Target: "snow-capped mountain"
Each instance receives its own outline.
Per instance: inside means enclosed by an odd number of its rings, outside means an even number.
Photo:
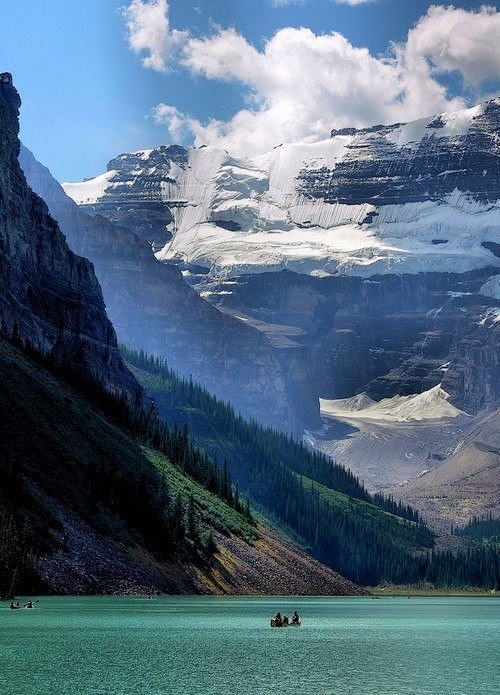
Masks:
[[[342,274],[368,276],[381,273],[415,273],[425,271],[466,271],[500,264],[497,256],[500,239],[500,97],[473,108],[404,124],[332,131],[331,139],[317,143],[283,144],[266,154],[252,159],[236,159],[226,152],[213,147],[185,148],[175,145],[121,155],[110,162],[106,173],[84,182],[64,184],[65,192],[87,211],[99,213],[130,228],[153,243],[159,260],[178,260],[208,269],[214,278],[286,269],[316,276]]]
[[[305,347],[313,391],[323,399],[347,398],[364,391],[374,400],[422,393],[441,383],[455,405],[469,414],[496,402],[500,395],[500,317],[498,275],[500,271],[500,101],[500,97],[470,109],[403,124],[336,131],[323,143],[284,144],[257,158],[241,160],[213,147],[188,149],[173,145],[121,155],[110,162],[106,173],[82,183],[64,185],[65,190],[86,212],[99,213],[130,228],[153,243],[158,260],[178,263],[203,297],[237,319],[267,334],[270,340]]]

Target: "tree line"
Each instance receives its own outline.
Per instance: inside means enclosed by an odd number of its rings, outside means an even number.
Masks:
[[[488,514],[481,517],[473,516],[466,525],[462,526],[452,527],[451,532],[457,536],[471,539],[480,542],[491,542],[500,543],[500,517],[494,517],[490,511]]]
[[[92,455],[87,457],[72,449],[75,423],[68,425],[64,418],[56,424],[64,455],[35,451],[29,444],[29,435],[19,422],[19,430],[10,431],[4,419],[0,424],[0,474],[3,481],[0,492],[0,594],[12,593],[12,587],[34,589],[34,574],[25,570],[35,556],[57,549],[62,544],[47,528],[57,528],[57,520],[50,507],[37,493],[32,481],[42,480],[45,491],[68,504],[101,532],[109,535],[124,534],[123,541],[140,542],[161,560],[183,558],[210,565],[216,547],[209,514],[189,494],[170,487],[161,472],[155,468],[138,444],[142,444],[165,455],[182,474],[195,481],[222,500],[250,524],[254,522],[248,501],[241,499],[238,486],[234,484],[226,460],[220,465],[199,449],[187,432],[187,428],[169,427],[143,398],[132,400],[125,394],[114,395],[86,374],[79,373],[72,364],[64,364],[48,355],[42,355],[30,345],[14,342],[14,348],[22,347],[21,355],[66,383],[95,407],[94,423],[105,439],[92,442]],[[53,422],[44,420],[46,408],[41,407],[41,414],[34,421],[40,439],[49,441],[53,433]],[[10,355],[2,366],[12,374],[10,388],[17,388],[15,398],[23,399],[22,389],[27,387],[21,376],[24,372],[7,366]],[[13,395],[0,384],[0,401],[9,403]],[[48,399],[59,388],[45,381]],[[88,431],[83,415],[76,416],[83,421],[76,423],[77,430]],[[117,427],[111,440],[109,427],[113,424]]]
[[[127,362],[146,373],[142,383],[155,402],[161,415],[171,422],[190,423],[192,435],[205,446],[217,449],[227,456],[231,470],[240,487],[258,505],[273,516],[286,528],[291,529],[305,541],[312,553],[326,564],[360,584],[373,585],[386,581],[396,583],[418,583],[433,575],[436,585],[462,586],[466,580],[472,586],[490,587],[492,572],[473,572],[474,562],[487,562],[491,568],[496,560],[490,555],[482,559],[475,555],[460,554],[452,556],[433,551],[434,534],[422,521],[417,510],[383,494],[370,495],[350,471],[285,434],[244,419],[230,405],[219,400],[191,379],[180,378],[161,358],[119,347]],[[321,493],[321,486],[345,496],[337,501]]]

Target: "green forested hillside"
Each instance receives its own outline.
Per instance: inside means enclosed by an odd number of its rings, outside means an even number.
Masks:
[[[433,552],[434,534],[419,518],[416,510],[379,494],[371,496],[351,473],[322,455],[310,451],[302,444],[281,433],[244,420],[227,404],[221,402],[191,380],[181,379],[159,359],[121,347],[121,351],[136,377],[154,400],[162,417],[180,427],[186,426],[201,448],[213,455],[228,461],[230,470],[243,493],[285,529],[292,530],[313,553],[326,564],[360,584],[372,585],[382,582],[405,583],[432,581],[439,586],[497,586],[499,581],[499,552],[491,552],[485,557],[469,553],[455,554]]]
[[[0,593],[6,594],[16,589],[36,586],[36,573],[33,566],[34,556],[52,552],[61,546],[60,525],[49,500],[62,502],[99,533],[127,546],[144,548],[161,561],[187,560],[202,564],[209,563],[214,549],[213,530],[237,534],[250,540],[257,535],[248,510],[235,499],[228,471],[216,469],[207,457],[200,454],[183,432],[166,429],[152,412],[142,411],[140,417],[118,400],[106,396],[97,389],[89,396],[89,384],[83,385],[88,397],[47,370],[40,362],[4,340],[0,340],[0,545]],[[151,445],[160,437],[156,449]],[[161,450],[171,452],[168,458]]]
[[[455,535],[481,542],[500,544],[500,518],[496,518],[490,513],[482,518],[474,517],[465,525],[461,527],[455,527],[452,532]]]
[[[317,558],[354,580],[371,586],[383,581],[398,583],[429,581],[441,586],[483,586],[492,588],[498,584],[498,550],[492,545],[459,555],[432,552],[433,534],[424,524],[415,522],[413,509],[402,508],[405,518],[397,515],[398,505],[394,501],[370,496],[352,474],[283,435],[247,422],[192,383],[183,381],[154,361],[128,353],[128,358],[144,363],[136,372],[170,422],[168,428],[151,409],[111,397],[89,383],[71,385],[39,360],[0,340],[0,539],[0,593],[8,594],[15,588],[34,589],[38,583],[34,557],[49,554],[65,545],[52,499],[64,504],[100,534],[133,549],[144,550],[161,563],[189,562],[208,567],[215,549],[213,531],[234,534],[252,543],[258,535],[249,507],[241,501],[248,494],[265,515],[283,529],[292,531]],[[222,465],[212,463],[217,456]]]
[[[368,584],[390,577],[392,581],[403,581],[413,570],[414,560],[411,553],[424,547],[432,548],[434,535],[423,525],[398,517],[381,509],[370,496],[353,474],[321,455],[314,453],[285,435],[245,420],[236,414],[230,406],[219,401],[193,382],[180,379],[159,360],[121,349],[138,379],[153,398],[161,415],[171,423],[176,422],[180,427],[187,425],[193,437],[204,450],[229,462],[230,471],[243,492],[284,526],[293,530],[318,558],[355,581]],[[398,506],[384,498],[381,502],[387,507]],[[405,508],[407,515],[415,518],[413,510]]]

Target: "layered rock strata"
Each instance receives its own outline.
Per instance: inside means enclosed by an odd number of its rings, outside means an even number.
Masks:
[[[120,155],[109,163],[106,173],[84,182],[63,184],[67,193],[87,211],[122,221],[157,245],[159,230],[152,228],[152,209],[167,241],[157,257],[184,263],[196,270],[200,267],[216,278],[287,269],[306,274],[370,275],[456,270],[467,271],[498,264],[497,248],[500,231],[500,97],[463,111],[446,113],[405,124],[335,131],[330,139],[315,143],[287,143],[255,158],[236,158],[214,147],[186,148],[170,146]]]
[[[142,391],[122,361],[117,348],[115,332],[106,314],[100,287],[91,263],[72,252],[54,219],[50,216],[45,202],[29,188],[19,164],[18,115],[21,102],[9,73],[1,73],[0,78],[0,329],[4,336],[30,346],[51,359],[57,365],[72,368],[83,378],[90,377],[114,391],[126,391],[137,397]]]
[[[214,282],[210,285],[210,299],[232,313],[260,322],[260,329],[274,334],[279,326],[284,335],[303,345],[307,353],[315,391],[323,398],[344,398],[365,391],[374,401],[393,396],[420,393],[441,383],[458,407],[472,413],[496,403],[500,396],[500,328],[498,300],[486,290],[499,276],[496,267],[465,273],[423,273],[416,275],[383,275],[365,279],[356,277],[315,278],[288,272],[242,276],[237,280]]]

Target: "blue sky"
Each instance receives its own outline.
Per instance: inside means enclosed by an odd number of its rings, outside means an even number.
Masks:
[[[488,49],[488,41],[498,37],[498,3],[489,2],[490,14],[477,16],[482,2],[453,2],[454,14],[439,13],[420,24],[410,43],[407,32],[426,15],[432,3],[425,0],[375,0],[355,6],[330,0],[317,0],[274,6],[272,0],[171,0],[163,5],[169,25],[145,27],[152,32],[138,38],[140,47],[135,53],[130,44],[137,31],[141,12],[159,0],[136,0],[135,25],[127,28],[123,10],[132,0],[2,0],[0,31],[0,70],[11,71],[23,101],[21,114],[22,140],[59,180],[76,180],[102,172],[107,161],[120,152],[149,147],[175,140],[217,143],[243,154],[246,145],[254,151],[278,144],[279,139],[316,139],[327,135],[330,127],[412,117],[475,101],[498,92],[500,67],[496,52]],[[442,55],[443,34],[456,18],[458,29],[446,55]],[[167,44],[154,69],[143,65],[163,37]],[[478,36],[465,55],[459,53],[463,38]],[[423,69],[422,57],[435,65],[432,73],[414,78]],[[390,42],[404,45],[404,56],[396,58]],[[321,41],[319,37],[336,32],[336,40]],[[289,71],[282,85],[279,78],[282,66]],[[319,74],[331,56],[331,65],[328,73]],[[388,56],[392,62],[387,66],[381,57]],[[459,16],[459,7],[469,12]],[[397,92],[403,88],[408,99]]]

